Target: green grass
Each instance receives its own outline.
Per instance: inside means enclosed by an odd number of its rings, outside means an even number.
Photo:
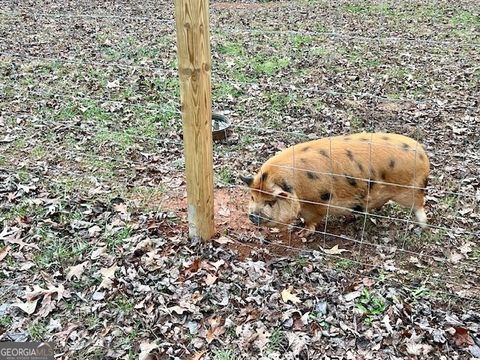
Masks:
[[[87,241],[76,239],[68,239],[60,238],[47,227],[39,227],[37,230],[37,234],[42,240],[37,244],[41,250],[36,252],[33,259],[36,266],[40,269],[61,268],[65,268],[72,264],[80,257],[87,254],[90,247]]]
[[[113,306],[122,312],[128,314],[132,312],[134,308],[134,302],[126,297],[122,296],[114,300],[112,303]]]
[[[221,82],[212,84],[213,90],[213,97],[214,101],[222,102],[223,101],[231,99],[234,99],[242,95],[242,92],[238,89],[232,85],[227,82]]]
[[[291,64],[291,59],[287,57],[270,56],[266,56],[261,54],[259,54],[253,58],[254,62],[253,66],[255,71],[258,75],[268,75],[270,76],[275,74],[281,70],[287,67]]]
[[[217,349],[213,351],[213,360],[234,360],[237,358],[235,354],[232,350],[225,350]]]
[[[476,29],[478,32],[480,25],[480,15],[472,13],[473,12],[467,11],[460,11],[460,12],[454,15],[450,20],[451,25],[460,26],[466,28],[478,28]]]
[[[31,339],[35,341],[44,341],[47,333],[47,327],[45,322],[37,320],[35,320],[29,324],[27,328],[27,332]]]
[[[125,240],[131,236],[131,229],[128,227],[126,227],[122,229],[113,234],[109,235],[106,236],[105,241],[107,245],[107,247],[111,252],[116,253],[123,245]]]
[[[356,302],[355,306],[365,317],[365,322],[368,324],[372,322],[374,318],[378,315],[382,315],[385,311],[387,307],[385,301],[381,298],[369,292],[368,288],[364,288],[361,295]]]
[[[303,106],[303,101],[299,99],[294,95],[288,94],[284,94],[276,92],[269,92],[265,94],[265,95],[270,105],[269,109],[273,112],[279,113],[283,113],[289,108],[295,107],[299,107]]]
[[[426,298],[430,298],[432,295],[431,290],[430,290],[427,288],[422,286],[411,290],[411,292],[410,293],[413,299],[418,301],[419,300]]]
[[[314,40],[314,37],[310,35],[297,34],[292,36],[291,41],[294,47],[297,48],[302,48],[308,46],[312,44]]]
[[[332,52],[331,50],[325,47],[323,47],[319,46],[321,47],[311,47],[309,51],[311,55],[321,57],[325,57],[329,56]]]
[[[268,351],[271,352],[281,351],[284,346],[285,341],[286,339],[285,334],[281,329],[277,328],[271,334],[267,348]]]
[[[0,317],[0,329],[3,328],[7,328],[13,323],[13,319],[10,315],[7,315]]]
[[[223,42],[217,47],[218,51],[220,54],[232,56],[237,57],[243,56],[245,52],[244,51],[244,46],[241,44],[237,42],[231,41],[225,41],[227,42]]]
[[[335,266],[339,269],[344,270],[348,270],[354,267],[355,265],[355,264],[352,260],[346,259],[340,259],[336,261]]]
[[[218,177],[220,182],[225,185],[232,184],[235,182],[235,175],[231,168],[229,167],[222,167],[218,173]]]

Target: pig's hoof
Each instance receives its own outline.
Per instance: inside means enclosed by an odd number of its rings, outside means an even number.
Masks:
[[[310,237],[315,234],[316,225],[308,225],[310,226],[305,226],[305,228],[300,231],[299,235],[302,237]]]

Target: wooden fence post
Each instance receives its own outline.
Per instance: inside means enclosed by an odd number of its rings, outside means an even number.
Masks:
[[[186,175],[188,209],[189,237],[198,237],[204,240],[210,239],[214,233],[213,182],[213,154],[211,108],[211,61],[208,10],[208,0],[175,0],[175,9],[177,40],[178,69],[180,80],[180,90]]]

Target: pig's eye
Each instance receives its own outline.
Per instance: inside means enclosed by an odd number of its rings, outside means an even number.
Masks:
[[[277,200],[276,199],[274,200],[265,201],[265,204],[271,207],[272,206],[276,203]]]

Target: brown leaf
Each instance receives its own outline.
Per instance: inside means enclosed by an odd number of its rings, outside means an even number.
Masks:
[[[288,289],[284,289],[281,293],[282,300],[286,303],[289,301],[294,304],[302,303],[301,302],[301,301],[296,295],[292,294],[293,287],[289,287]]]
[[[224,325],[223,327],[224,322],[221,316],[217,316],[219,317],[213,317],[208,320],[209,326],[210,324],[210,329],[207,331],[206,336],[207,343],[209,344],[216,338],[221,335],[225,332],[225,330]]]
[[[208,286],[209,286],[215,283],[215,281],[219,278],[216,276],[211,274],[207,274],[207,276],[205,280],[205,284]]]
[[[34,313],[39,299],[35,299],[34,301],[20,302],[18,302],[11,305],[14,306],[15,306],[19,308],[29,315],[33,314]]]
[[[192,357],[189,358],[189,360],[199,360],[203,357],[206,352],[207,351],[203,351],[195,353]]]
[[[124,203],[121,203],[113,205],[113,209],[117,212],[121,213],[122,214],[126,214],[127,212],[127,205]]]
[[[99,289],[106,288],[110,288],[113,282],[115,272],[118,268],[119,267],[115,264],[114,264],[110,267],[101,269],[100,272],[102,276],[102,281],[100,285],[99,284]]]
[[[233,240],[232,240],[225,236],[221,236],[220,238],[216,239],[213,240],[218,243],[224,245],[222,244],[233,243]]]
[[[349,250],[339,248],[338,245],[336,245],[330,249],[322,249],[325,253],[331,255],[335,255],[340,254],[344,252],[348,252]]]
[[[0,249],[0,261],[2,261],[8,254],[11,248],[10,246],[7,246]]]
[[[70,268],[66,276],[66,280],[69,281],[75,277],[76,279],[80,279],[82,274],[84,271],[86,264],[87,266],[88,261],[84,261],[86,262],[83,262]]]
[[[158,348],[158,345],[155,343],[150,343],[145,341],[140,344],[140,349],[139,360],[147,360],[149,355],[151,351]]]
[[[453,339],[456,345],[460,347],[469,346],[474,345],[474,342],[472,338],[469,334],[467,329],[460,327],[455,327],[455,332],[453,335]]]

